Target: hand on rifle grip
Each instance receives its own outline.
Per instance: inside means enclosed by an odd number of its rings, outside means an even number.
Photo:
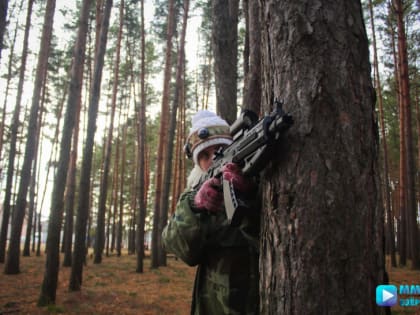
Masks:
[[[231,182],[235,190],[242,193],[247,193],[252,191],[256,189],[256,185],[251,179],[244,176],[240,168],[237,164],[233,163],[227,163],[227,164],[223,166],[222,170],[223,174],[223,179]]]
[[[211,212],[215,212],[223,210],[223,192],[222,192],[220,179],[213,177],[204,182],[200,189],[198,191],[194,198],[194,203],[197,208],[202,209],[206,209]]]

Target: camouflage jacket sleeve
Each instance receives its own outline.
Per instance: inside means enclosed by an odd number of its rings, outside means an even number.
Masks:
[[[181,195],[177,204],[176,210],[173,216],[169,221],[167,226],[163,229],[163,242],[166,250],[173,253],[182,260],[189,265],[192,266],[199,264],[204,246],[206,231],[206,225],[201,219],[200,214],[194,213],[191,207],[195,193],[194,191],[187,191]]]

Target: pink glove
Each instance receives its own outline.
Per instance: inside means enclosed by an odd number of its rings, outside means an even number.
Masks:
[[[223,179],[232,182],[233,187],[238,191],[244,193],[246,193],[256,189],[255,185],[251,179],[244,177],[241,170],[237,164],[233,163],[229,163],[225,165],[224,165],[222,169],[223,175]]]
[[[211,212],[215,212],[223,210],[223,193],[221,189],[221,184],[220,179],[216,178],[211,178],[205,181],[197,193],[194,198],[194,203],[196,207],[202,209],[206,209]]]

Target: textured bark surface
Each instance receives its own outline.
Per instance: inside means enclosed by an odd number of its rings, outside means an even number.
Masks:
[[[238,20],[239,0],[213,0],[212,5],[213,21],[212,42],[214,57],[215,89],[216,87],[216,103],[217,113],[229,123],[233,123],[236,118],[237,94],[237,77],[238,33],[237,29],[238,25]]]
[[[382,312],[376,305],[374,295],[376,285],[382,282],[384,274],[383,245],[383,220],[379,189],[377,158],[377,127],[374,115],[374,93],[371,82],[367,39],[359,1],[336,0],[332,1],[260,1],[262,7],[263,75],[263,102],[266,111],[274,96],[285,100],[285,110],[292,112],[295,122],[282,146],[275,152],[276,158],[265,174],[264,197],[260,267],[261,271],[260,289],[262,314],[376,314]]]
[[[259,115],[261,108],[261,38],[260,15],[260,8],[257,1],[250,1],[250,3],[247,7],[247,14],[249,21],[249,29],[248,33],[249,37],[249,59],[246,61],[249,63],[248,67],[244,80],[245,81],[243,109],[248,109],[253,111]]]

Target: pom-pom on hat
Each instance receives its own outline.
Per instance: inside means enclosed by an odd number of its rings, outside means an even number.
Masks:
[[[192,126],[190,130],[185,149],[188,156],[193,159],[194,163],[199,164],[197,159],[200,152],[209,147],[215,145],[230,145],[232,142],[232,137],[230,134],[228,123],[214,113],[207,110],[199,110],[192,118]]]

